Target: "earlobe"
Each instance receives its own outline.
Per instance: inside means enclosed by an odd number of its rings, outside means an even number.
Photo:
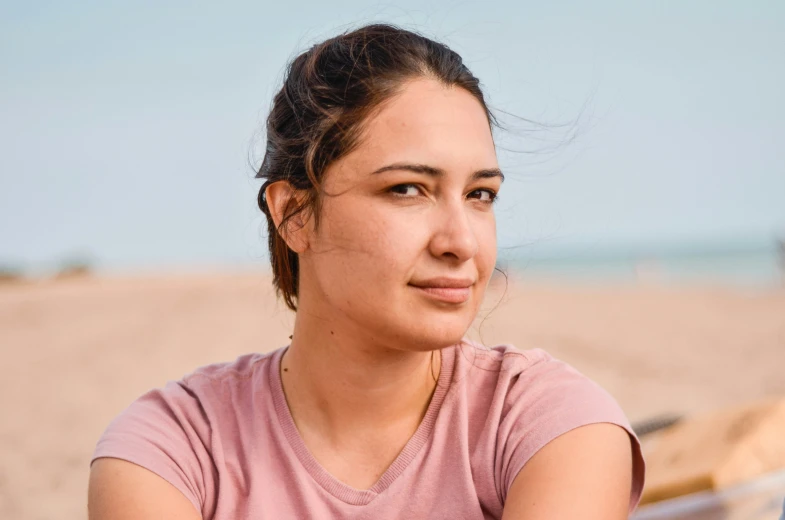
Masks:
[[[291,249],[298,254],[303,253],[308,247],[307,230],[304,213],[307,209],[287,219],[287,215],[291,214],[302,200],[301,194],[287,181],[277,181],[266,187],[265,194],[265,199],[275,226],[279,234]]]

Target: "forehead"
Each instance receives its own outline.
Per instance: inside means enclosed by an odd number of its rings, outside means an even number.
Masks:
[[[490,127],[484,108],[474,96],[462,88],[445,86],[434,80],[415,80],[407,83],[398,94],[385,102],[363,125],[363,132],[358,146],[342,161],[351,176],[367,174],[384,165],[399,162],[423,164],[440,168],[450,173],[469,173],[480,169],[497,167],[497,160]]]

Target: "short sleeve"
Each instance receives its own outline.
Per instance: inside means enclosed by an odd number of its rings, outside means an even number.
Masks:
[[[118,458],[141,466],[157,474],[181,491],[202,514],[204,518],[209,518],[213,503],[214,467],[210,453],[211,430],[206,414],[197,397],[184,382],[170,382],[162,389],[151,390],[136,400],[111,422],[97,443],[92,460],[104,457]]]
[[[613,423],[623,428],[629,433],[633,454],[633,480],[630,499],[630,512],[634,511],[640,500],[644,483],[645,465],[639,440],[633,431],[624,413],[614,398],[596,383],[566,363],[556,359],[541,349],[531,349],[522,354],[506,355],[501,367],[509,372],[509,385],[498,432],[497,445],[496,480],[503,502],[516,476],[530,458],[552,440],[580,426],[598,423]]]

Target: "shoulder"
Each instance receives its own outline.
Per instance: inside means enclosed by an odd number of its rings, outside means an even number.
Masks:
[[[198,429],[215,422],[224,411],[237,405],[245,398],[250,398],[254,392],[258,391],[265,385],[269,366],[279,351],[266,354],[249,354],[238,357],[235,361],[207,365],[198,368],[178,380],[167,382],[163,387],[151,389],[134,401],[113,420],[103,437],[130,423],[148,423],[155,421],[171,426],[175,424],[181,428]]]
[[[638,502],[643,483],[644,463],[641,453],[640,444],[624,412],[614,397],[600,385],[568,363],[556,358],[541,348],[521,350],[507,344],[488,347],[469,341],[456,347],[455,364],[456,379],[466,379],[461,384],[463,397],[474,404],[468,408],[486,416],[484,423],[485,433],[494,446],[494,470],[499,497],[503,502],[516,475],[531,458],[550,442],[579,427],[599,423],[610,423],[625,431],[633,450],[635,478],[632,500]]]
[[[556,358],[541,348],[535,348],[523,350],[509,344],[502,344],[488,347],[477,343],[466,341],[456,347],[455,362],[455,380],[459,381],[466,380],[466,385],[472,387],[493,385],[493,398],[505,401],[504,412],[508,412],[509,406],[523,399],[530,402],[568,398],[572,400],[580,397],[613,399],[601,386],[568,363]]]
[[[229,407],[237,406],[245,398],[251,397],[252,387],[258,390],[266,378],[268,366],[275,353],[267,354],[249,354],[241,356],[233,361],[202,366],[187,374],[178,380],[168,381],[164,386],[151,389],[139,397],[117,416],[107,431],[128,420],[148,421],[154,419],[163,421],[167,417],[181,426],[199,427],[201,423],[216,422],[217,416]]]
[[[620,418],[626,420],[614,398],[600,385],[568,363],[554,357],[545,350],[538,348],[522,350],[508,344],[504,344],[488,347],[471,342],[465,342],[457,347],[455,359],[457,378],[464,379],[470,387],[492,383],[494,399],[502,400],[504,404],[502,411],[503,416],[510,412],[513,406],[530,409],[538,403],[554,404],[558,402],[569,404],[570,408],[585,409],[581,404],[603,405],[620,413]]]
[[[169,382],[163,387],[150,390],[138,398],[114,418],[98,441],[91,460],[102,458],[114,458],[131,462],[158,475],[178,489],[202,512],[211,510],[217,476],[213,452],[231,439],[223,434],[237,430],[236,422],[253,415],[242,412],[253,405],[255,395],[266,385],[267,369],[279,351],[268,354],[251,354],[242,356],[231,362],[208,365],[197,369],[179,380]]]
[[[253,353],[240,356],[233,361],[213,364],[203,366],[184,376],[182,380],[185,384],[195,387],[208,387],[239,382],[261,375],[264,370],[281,350],[277,350],[266,354]]]
[[[541,348],[522,349],[510,344],[501,344],[490,346],[465,339],[455,346],[456,369],[466,371],[470,366],[488,370],[497,369],[509,374],[520,372],[541,363],[554,362],[563,363]]]

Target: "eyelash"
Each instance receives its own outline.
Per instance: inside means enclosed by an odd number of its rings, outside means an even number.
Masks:
[[[420,190],[419,186],[415,184],[409,183],[404,183],[406,184],[401,184],[391,187],[388,191],[392,194],[397,197],[404,198],[410,198],[412,197],[398,193],[392,190],[400,188],[414,187]],[[498,199],[498,194],[494,191],[490,189],[484,188],[480,188],[482,189],[473,190],[470,194],[478,192],[486,192],[489,194],[490,200],[480,202],[487,204],[491,204],[495,203]]]

